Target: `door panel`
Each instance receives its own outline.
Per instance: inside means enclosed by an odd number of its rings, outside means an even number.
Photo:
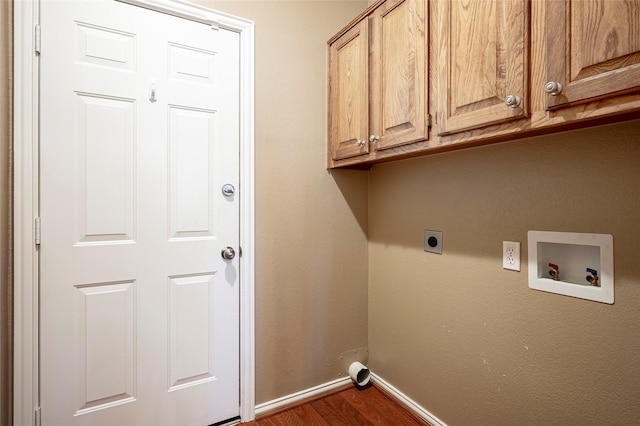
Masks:
[[[215,380],[216,376],[216,366],[210,356],[216,348],[213,317],[208,314],[215,309],[214,300],[215,293],[214,289],[216,285],[220,285],[214,274],[199,274],[201,275],[169,277],[169,324],[170,336],[169,340],[170,370],[169,390],[175,390],[181,387],[188,386]]]
[[[42,425],[206,425],[239,416],[239,293],[237,268],[239,259],[223,260],[219,252],[226,246],[239,247],[239,211],[237,198],[222,195],[222,185],[229,183],[239,188],[239,36],[235,33],[113,1],[68,2],[42,1],[41,108],[41,361]]]
[[[134,100],[75,93],[75,155],[78,173],[76,180],[76,211],[78,222],[78,244],[102,241],[132,241],[136,238],[134,234],[135,212],[134,194],[135,150],[135,105]]]
[[[106,406],[133,401],[136,381],[135,346],[135,281],[126,282],[96,283],[76,286],[76,316],[75,321],[77,329],[76,346],[75,396],[79,414],[85,413],[102,406]]]
[[[214,222],[213,211],[210,207],[211,201],[215,200],[217,194],[208,178],[209,172],[215,164],[209,135],[213,133],[217,125],[215,111],[196,110],[170,105],[169,110],[169,206],[170,238],[213,237],[215,233],[212,227]],[[183,141],[190,141],[186,145]]]

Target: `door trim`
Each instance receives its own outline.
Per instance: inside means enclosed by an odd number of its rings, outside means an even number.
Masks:
[[[14,2],[14,100],[13,111],[14,217],[13,221],[14,245],[14,336],[13,426],[34,425],[39,418],[39,258],[37,246],[35,221],[39,214],[39,58],[36,53],[36,28],[40,21],[40,0]],[[254,120],[254,22],[178,0],[119,0],[125,2],[237,32],[240,38],[240,118],[240,242],[242,253],[239,269],[240,283],[240,415],[242,422],[253,420],[255,416],[255,299],[254,291],[255,271],[255,212],[254,195],[255,191]]]

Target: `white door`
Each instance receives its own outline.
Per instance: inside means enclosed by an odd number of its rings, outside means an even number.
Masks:
[[[239,187],[239,37],[236,33],[115,1],[43,1],[41,9],[41,130],[40,155],[41,196],[40,361],[41,417],[43,426],[89,425],[94,426],[207,425],[239,416],[239,257],[223,259],[220,252],[227,246],[239,251],[239,197],[222,191],[224,184]]]

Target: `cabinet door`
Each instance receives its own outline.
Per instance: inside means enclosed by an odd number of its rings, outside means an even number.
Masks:
[[[368,21],[364,19],[329,45],[329,142],[331,159],[338,160],[369,153],[368,138],[369,134],[368,57]]]
[[[428,56],[426,38],[428,22],[426,17],[424,0],[387,0],[373,11],[371,17],[371,60],[370,127],[376,150],[387,149],[428,138],[426,73]]]
[[[548,109],[555,109],[572,104],[593,100],[615,94],[640,90],[640,0],[547,0],[546,5],[547,59],[547,84],[544,91],[551,91],[550,83],[556,82],[562,84],[562,89],[558,95],[548,95]]]
[[[446,0],[439,3],[444,13],[439,14],[439,26],[442,37],[440,43],[442,67],[440,71],[440,104],[445,110],[440,127],[440,136],[528,116],[528,99],[529,5],[526,0]]]

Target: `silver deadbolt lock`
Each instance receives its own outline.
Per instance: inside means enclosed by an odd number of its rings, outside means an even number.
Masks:
[[[222,194],[225,196],[229,197],[234,195],[235,193],[235,188],[233,185],[229,184],[225,184],[222,188]]]
[[[226,246],[228,247],[223,248],[221,254],[222,258],[226,260],[230,260],[234,259],[235,255],[236,255],[235,251],[232,247]]]

